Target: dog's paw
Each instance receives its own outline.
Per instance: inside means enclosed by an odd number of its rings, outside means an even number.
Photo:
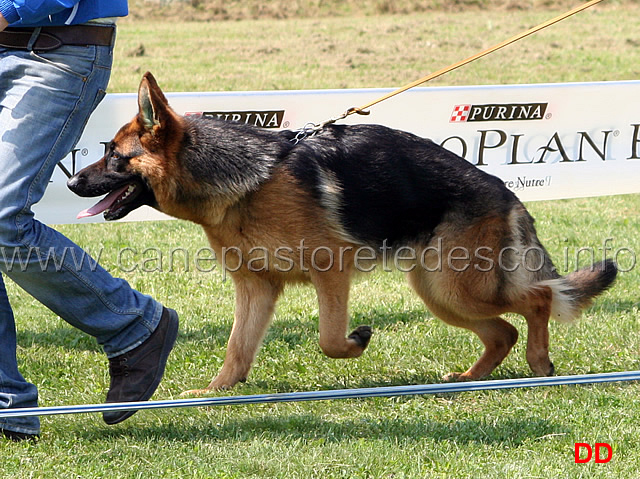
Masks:
[[[180,394],[180,397],[197,396],[201,396],[203,395],[212,392],[210,391],[212,390],[204,388],[206,389],[197,389],[189,390],[185,391]]]
[[[247,379],[246,377],[242,377],[236,381],[229,381],[216,378],[205,388],[201,389],[196,389],[185,391],[180,396],[200,396],[214,392],[219,391],[224,391],[232,389],[238,382],[245,383]]]
[[[461,373],[450,372],[442,377],[442,381],[445,382],[453,382],[457,381]]]
[[[371,326],[362,325],[357,327],[347,338],[354,341],[364,350],[368,345],[372,335],[373,334]]]
[[[443,376],[442,380],[445,382],[460,382],[469,381],[473,379],[474,378],[470,378],[466,373],[453,372],[451,372]]]
[[[548,364],[542,367],[535,367],[537,368],[531,367],[531,369],[535,376],[540,377],[551,376],[555,375],[555,367],[553,363],[549,361]]]
[[[553,376],[555,373],[555,368],[549,357],[548,351],[544,349],[538,349],[528,348],[527,353],[527,362],[534,376],[537,377]]]

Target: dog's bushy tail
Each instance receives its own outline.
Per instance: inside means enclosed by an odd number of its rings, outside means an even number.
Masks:
[[[584,309],[591,305],[594,298],[609,288],[615,281],[618,270],[616,264],[611,260],[606,260],[573,272],[566,276],[541,282],[539,286],[548,286],[552,291],[551,318],[561,322],[569,322],[578,318]]]

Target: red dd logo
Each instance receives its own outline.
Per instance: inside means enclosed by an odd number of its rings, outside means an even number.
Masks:
[[[575,463],[588,463],[594,458],[594,448],[595,450],[595,463],[607,463],[612,459],[613,453],[611,445],[604,443],[597,442],[593,447],[586,443],[575,443],[574,448]],[[606,449],[607,453],[605,457],[601,457],[601,449]],[[582,458],[582,451],[586,451],[586,456]]]

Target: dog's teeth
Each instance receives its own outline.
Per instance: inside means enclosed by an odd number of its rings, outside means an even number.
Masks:
[[[134,185],[130,185],[126,191],[124,193],[121,198],[121,200],[123,200],[127,198],[135,189],[135,187]]]

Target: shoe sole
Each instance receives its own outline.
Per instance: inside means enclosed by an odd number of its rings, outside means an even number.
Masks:
[[[164,375],[167,361],[170,353],[176,341],[179,327],[179,318],[177,314],[174,310],[167,308],[170,323],[168,327],[161,355],[161,363],[155,378],[149,387],[138,401],[145,401],[150,399],[156,390]],[[136,409],[131,411],[124,411],[119,415],[111,417],[104,417],[107,413],[103,413],[103,419],[106,424],[111,425],[117,424],[127,419],[137,412]]]

